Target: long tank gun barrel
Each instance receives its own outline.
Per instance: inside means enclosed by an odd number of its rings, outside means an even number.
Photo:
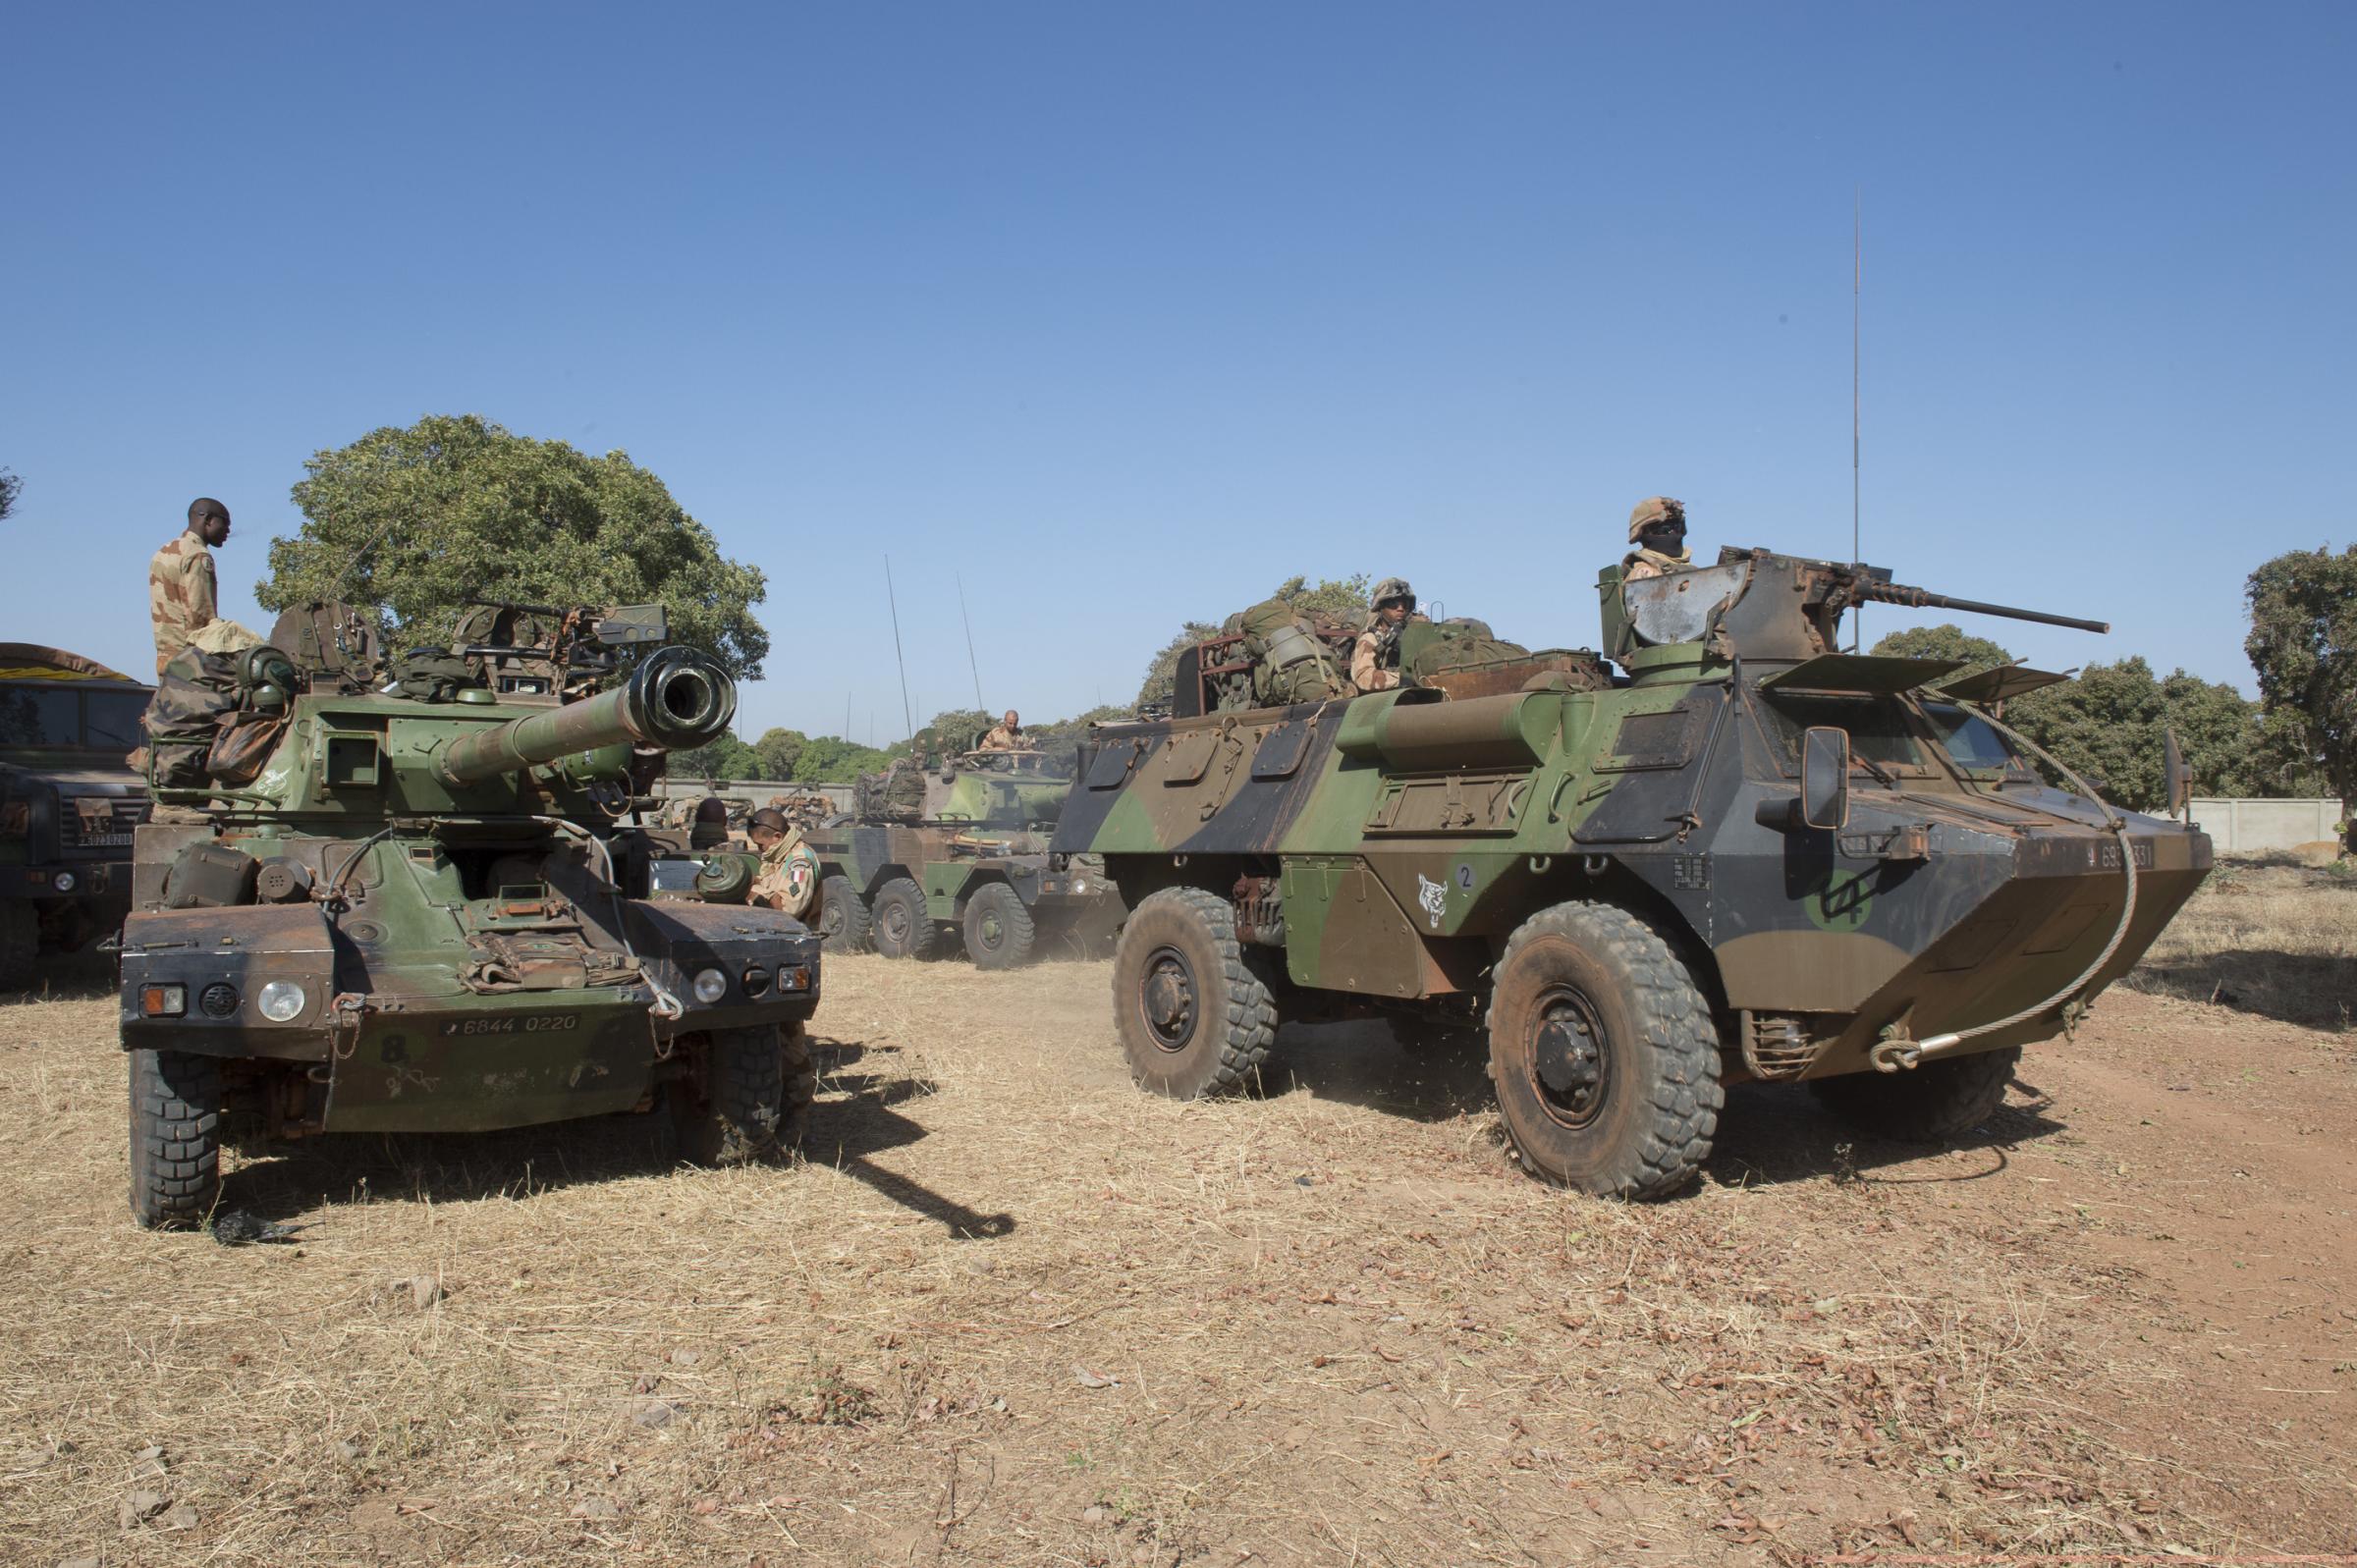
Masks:
[[[1855,587],[1860,600],[1917,608],[1946,609],[2104,633],[2110,631],[2110,622],[2069,617],[1937,594],[1913,586],[1860,580]]]
[[[732,676],[707,655],[678,646],[662,648],[639,664],[622,685],[592,698],[558,706],[461,737],[446,750],[433,770],[447,784],[461,786],[519,772],[584,751],[625,742],[675,751],[708,744],[728,731],[738,698]]]

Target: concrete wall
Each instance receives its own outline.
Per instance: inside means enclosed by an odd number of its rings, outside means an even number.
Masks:
[[[823,794],[842,810],[850,810],[853,787],[850,784],[814,784],[755,781],[723,781],[716,791],[723,796],[746,801],[758,808],[775,795]],[[701,780],[667,778],[657,783],[657,792],[667,798],[685,795],[700,798],[707,792],[705,782]]]
[[[2210,835],[2218,853],[2250,853],[2281,849],[2335,838],[2344,813],[2342,801],[2328,799],[2195,798],[2190,803],[2192,820]]]

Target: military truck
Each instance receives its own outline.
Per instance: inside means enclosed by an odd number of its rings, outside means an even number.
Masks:
[[[0,991],[18,990],[33,981],[43,958],[77,951],[115,932],[130,907],[132,835],[147,813],[146,786],[126,759],[139,743],[138,720],[151,688],[93,661],[49,646],[0,642]]]
[[[1896,586],[1882,569],[1731,549],[1715,566],[1625,585],[1614,567],[1598,582],[1608,656],[1563,650],[1457,667],[1419,657],[1427,675],[1398,690],[1277,709],[1217,712],[1218,687],[1182,683],[1169,721],[1102,727],[1088,738],[1053,849],[1099,853],[1131,911],[1115,954],[1115,1033],[1141,1087],[1184,1099],[1251,1084],[1286,1020],[1384,1012],[1405,1032],[1483,1029],[1506,1139],[1532,1174],[1595,1194],[1651,1198],[1688,1182],[1709,1153],[1728,1083],[1805,1079],[1835,1109],[1883,1134],[1939,1138],[1978,1123],[1996,1108],[2023,1046],[2059,1035],[2143,952],[2210,868],[2210,840],[2188,826],[2114,809],[2007,727],[1993,705],[2062,677],[2013,667],[1959,679],[1957,664],[1841,652],[1841,614],[1865,601],[1942,607],[2101,629],[2102,625]]]
[[[819,928],[832,951],[874,950],[888,957],[923,959],[948,953],[960,941],[977,968],[999,971],[1028,962],[1044,944],[1103,942],[1122,918],[1117,892],[1090,857],[1050,854],[1047,840],[1072,782],[1039,753],[970,750],[949,755],[922,772],[914,761],[903,762],[900,774],[864,788],[854,809],[808,835],[822,875]]]
[[[466,1132],[666,1108],[683,1155],[709,1163],[752,1160],[797,1141],[815,1084],[802,1029],[820,999],[819,941],[793,919],[744,902],[750,877],[741,857],[676,855],[627,819],[643,803],[664,754],[725,733],[736,704],[732,678],[704,655],[668,645],[659,606],[569,613],[534,643],[472,642],[379,661],[342,610],[289,616],[268,644],[176,658],[146,721],[155,796],[175,820],[140,827],[121,954],[120,1038],[130,1059],[132,1211],[145,1226],[196,1225],[216,1204],[225,1126],[279,1140],[347,1132]],[[218,735],[207,752],[173,718],[218,706]],[[210,775],[189,780],[192,747]],[[257,765],[229,770],[224,751]]]

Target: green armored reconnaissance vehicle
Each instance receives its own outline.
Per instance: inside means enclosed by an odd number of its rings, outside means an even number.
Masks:
[[[822,867],[820,928],[833,951],[875,950],[889,957],[927,958],[961,941],[977,968],[1019,967],[1048,943],[1107,941],[1123,915],[1116,890],[1091,858],[1050,854],[1048,841],[1072,782],[1038,752],[968,750],[927,769],[906,758],[881,779],[862,784],[853,811],[814,831],[807,838]]]
[[[479,1131],[667,1106],[688,1159],[747,1161],[798,1139],[815,1083],[802,1031],[819,999],[819,940],[795,920],[744,902],[751,878],[741,856],[681,856],[625,819],[642,804],[665,751],[706,744],[729,727],[735,683],[705,655],[664,643],[661,607],[477,622],[478,634],[546,637],[415,651],[380,666],[361,620],[330,607],[284,617],[269,645],[192,647],[174,661],[146,720],[159,821],[139,829],[121,960],[121,1038],[130,1058],[132,1210],[142,1225],[199,1224],[217,1201],[224,1118],[280,1139],[324,1133]]]
[[[151,688],[93,661],[46,646],[0,641],[0,991],[13,991],[32,982],[43,958],[82,949],[116,930],[130,906],[132,836],[148,811],[145,784],[126,760],[139,742],[138,720]]]
[[[1116,1030],[1139,1085],[1182,1099],[1233,1089],[1254,1078],[1283,1020],[1388,1010],[1402,1028],[1487,1028],[1490,1071],[1510,1145],[1534,1174],[1596,1194],[1658,1196],[1686,1182],[1709,1153],[1728,1082],[1802,1079],[1864,1127],[1899,1136],[1946,1136],[1992,1113],[2024,1045],[2058,1035],[2147,948],[2211,866],[2209,838],[2173,822],[2112,810],[2082,784],[2053,788],[1990,705],[2059,677],[2012,667],[1958,680],[1955,664],[1840,653],[1840,614],[1866,601],[1971,610],[2103,630],[2100,624],[1949,599],[1891,584],[1888,572],[1749,550],[1725,552],[1718,565],[1622,585],[1617,567],[1600,580],[1607,653],[1487,658],[1453,669],[1430,647],[1403,651],[1425,676],[1402,689],[1275,709],[1221,712],[1182,676],[1173,719],[1095,730],[1054,842],[1059,852],[1099,852],[1131,910],[1114,963]]]

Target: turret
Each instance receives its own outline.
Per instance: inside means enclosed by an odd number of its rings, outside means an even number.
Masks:
[[[679,751],[708,744],[726,732],[736,710],[734,680],[718,664],[700,652],[676,646],[661,648],[637,666],[622,685],[594,697],[550,708],[458,738],[441,752],[433,768],[445,784],[462,787],[599,748],[626,744]]]
[[[1961,611],[2098,632],[2110,630],[2107,622],[1950,597],[1891,582],[1888,568],[1784,557],[1765,550],[1727,548],[1713,567],[1673,571],[1624,584],[1619,567],[1607,568],[1598,580],[1606,653],[1625,667],[1630,654],[1649,645],[1703,644],[1706,655],[1756,661],[1799,661],[1838,650],[1840,614],[1865,602]]]

